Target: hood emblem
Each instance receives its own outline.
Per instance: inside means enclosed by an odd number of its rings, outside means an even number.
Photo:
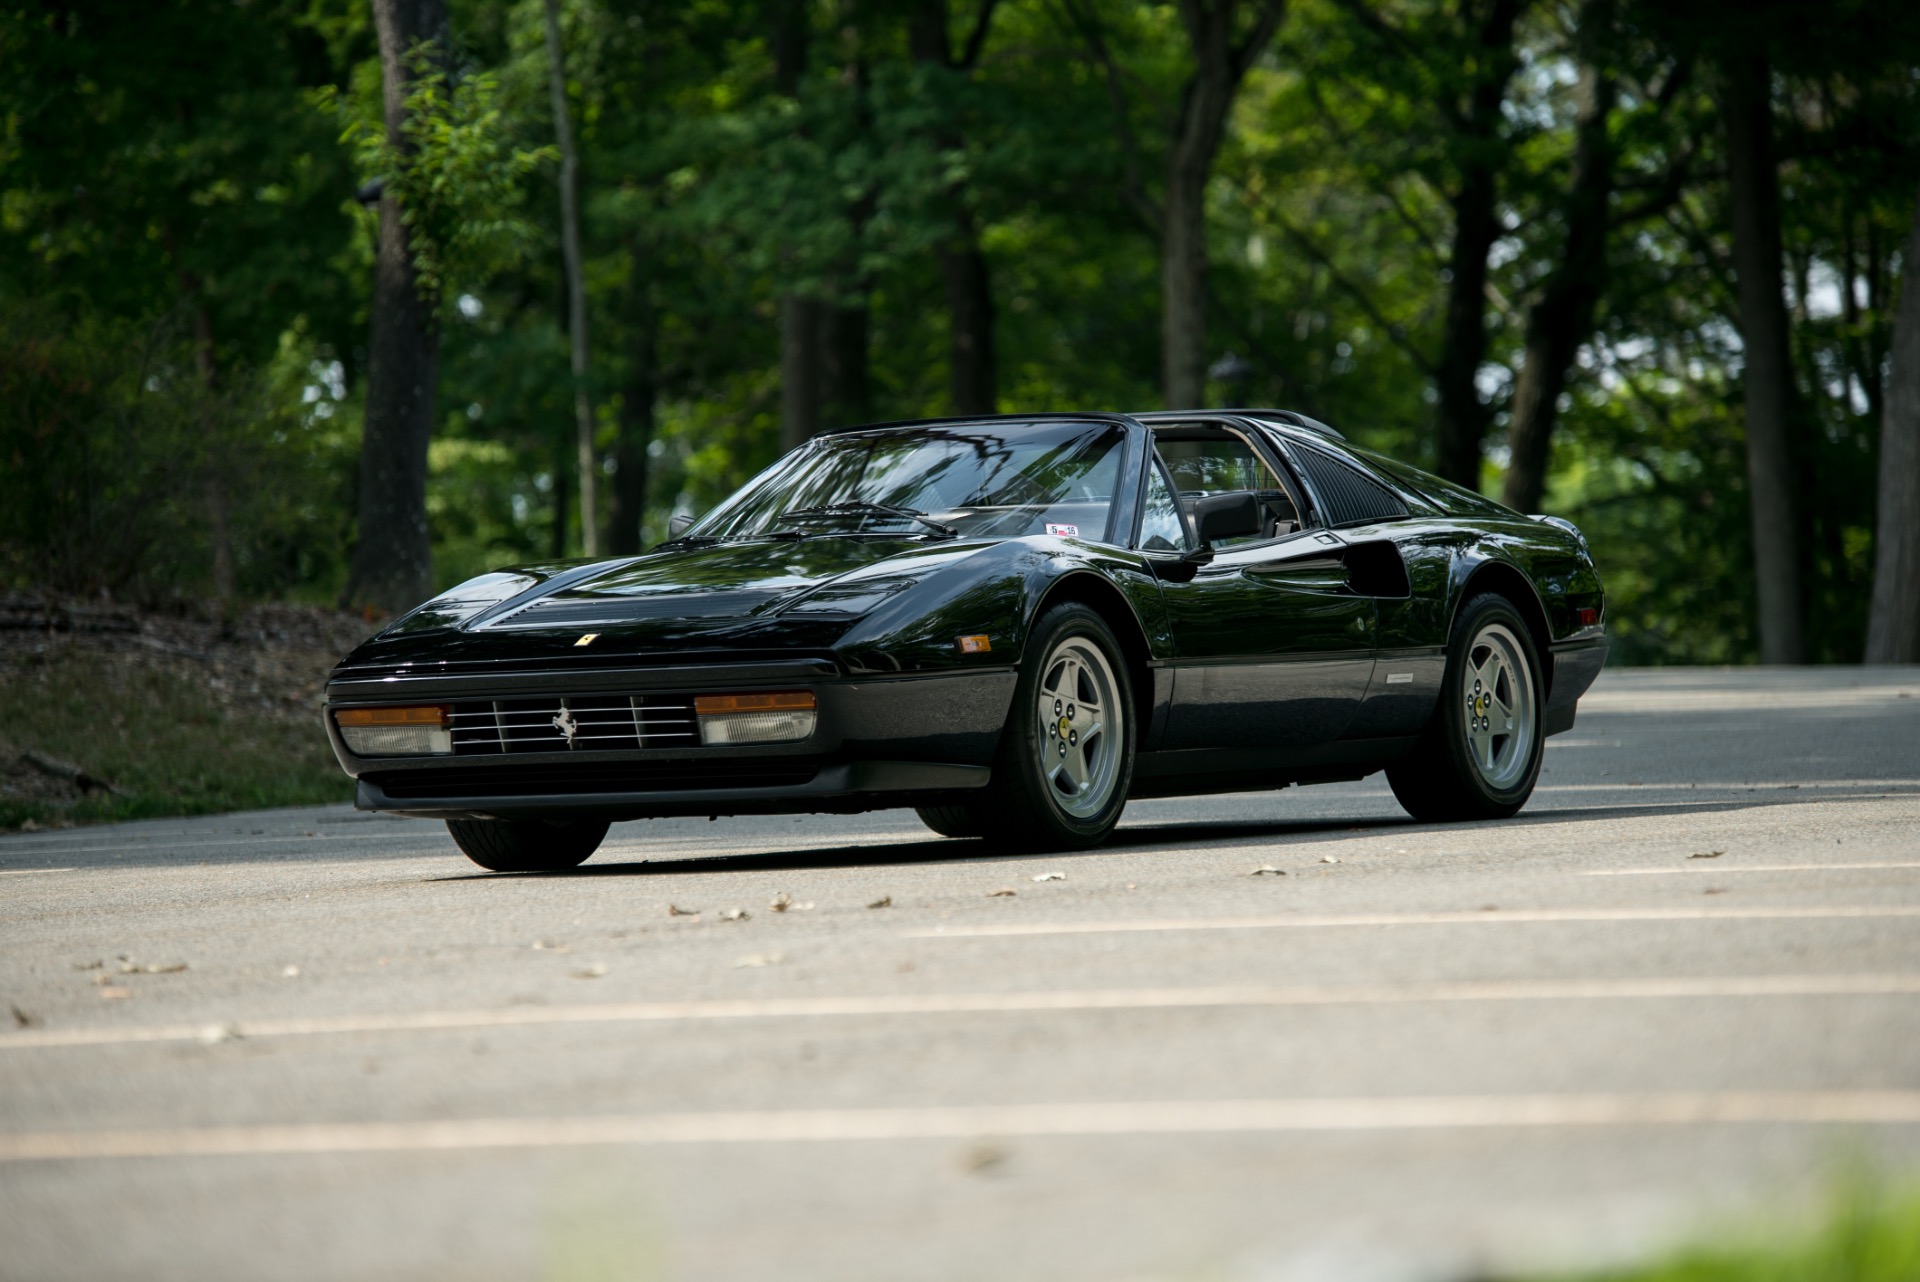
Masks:
[[[552,718],[551,724],[565,736],[569,749],[573,748],[575,738],[580,728],[569,708],[563,706],[560,712]]]

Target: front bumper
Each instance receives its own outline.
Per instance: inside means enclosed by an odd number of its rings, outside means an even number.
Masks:
[[[517,783],[511,776],[489,781],[465,777],[445,781],[436,789],[435,771],[416,772],[416,778],[364,775],[356,782],[356,808],[418,818],[534,818],[559,815],[617,820],[657,817],[768,813],[848,813],[950,801],[952,794],[985,787],[991,778],[988,766],[906,761],[850,761],[815,765],[777,764],[757,771],[666,779],[637,770],[626,785],[611,779],[593,790],[574,793],[513,791]]]
[[[847,681],[825,662],[783,661],[770,663],[508,674],[388,677],[375,681],[337,680],[329,685],[325,722],[337,759],[357,781],[356,807],[402,815],[437,818],[579,816],[619,818],[750,813],[851,812],[951,800],[952,794],[985,786],[1012,695],[1015,670],[1000,668]],[[372,758],[348,750],[331,714],[335,708],[384,704],[553,701],[633,696],[684,699],[692,693],[732,693],[756,690],[812,690],[819,701],[816,731],[809,739],[783,744],[573,750],[572,740],[518,752],[505,742],[472,752],[457,741],[453,755]]]

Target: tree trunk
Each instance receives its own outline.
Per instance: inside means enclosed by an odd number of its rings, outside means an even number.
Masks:
[[[1207,357],[1205,314],[1207,297],[1206,188],[1237,92],[1248,69],[1267,48],[1285,12],[1285,0],[1253,0],[1252,26],[1237,43],[1234,37],[1240,0],[1182,0],[1181,12],[1195,66],[1184,88],[1167,160],[1166,194],[1161,226],[1162,332],[1162,396],[1167,408],[1194,408],[1204,404]]]
[[[1170,168],[1161,245],[1163,402],[1168,409],[1200,408],[1205,404],[1205,374],[1208,366],[1205,329],[1207,254],[1206,238],[1205,191],[1208,168],[1191,169],[1175,163]],[[1176,143],[1176,155],[1185,150]]]
[[[870,371],[870,312],[864,301],[871,286],[864,279],[856,284],[853,295],[861,301],[849,306],[831,302],[820,305],[824,316],[821,369],[822,414],[830,428],[870,422],[873,418]]]
[[[571,129],[566,94],[565,66],[557,0],[545,0],[545,25],[550,64],[550,83],[555,132],[562,159],[560,178],[562,247],[569,309],[568,317],[576,426],[576,449],[579,478],[580,520],[584,555],[592,558],[601,554],[598,518],[598,461],[595,446],[595,423],[589,384],[589,336],[578,206],[579,160]]]
[[[783,293],[778,304],[781,384],[780,413],[780,444],[783,452],[794,449],[819,431],[821,402],[820,353],[821,304],[796,292]],[[775,23],[772,35],[776,91],[787,98],[797,99],[807,63],[809,34],[807,5],[783,2],[774,6]]]
[[[224,626],[231,621],[236,593],[236,577],[226,453],[217,436],[225,422],[214,402],[219,387],[211,319],[199,290],[199,281],[189,274],[182,273],[182,282],[193,301],[194,354],[204,396],[202,425],[208,466],[205,474],[204,491],[211,547],[211,585],[215,615]]]
[[[781,298],[779,305],[781,392],[781,451],[793,450],[819,431],[821,398],[820,376],[821,362],[820,348],[821,304],[791,292]]]
[[[1799,522],[1790,434],[1794,397],[1787,317],[1782,292],[1782,259],[1777,170],[1773,155],[1769,66],[1763,53],[1734,53],[1726,65],[1724,110],[1744,364],[1744,387],[1750,507],[1758,597],[1762,662],[1794,665],[1805,661],[1802,571],[1799,553]]]
[[[964,211],[960,214],[961,228],[954,241],[940,255],[950,314],[950,396],[952,412],[958,415],[988,415],[997,412],[997,380],[994,309],[989,267],[971,219]]]
[[[1523,0],[1493,0],[1475,33],[1470,89],[1456,128],[1454,149],[1460,180],[1450,199],[1454,222],[1442,350],[1436,375],[1439,415],[1436,471],[1445,478],[1473,490],[1479,489],[1482,445],[1489,416],[1476,382],[1488,348],[1485,315],[1490,253],[1502,231],[1498,213],[1499,171],[1506,151],[1498,140],[1506,88],[1517,64],[1512,39]]]
[[[657,359],[658,319],[642,252],[636,241],[633,251],[633,288],[636,301],[633,340],[621,401],[619,433],[614,449],[615,470],[608,511],[609,534],[607,551],[615,555],[631,555],[641,551],[650,462],[648,450],[653,436],[658,388]]]
[[[939,253],[949,312],[950,409],[955,415],[993,414],[997,408],[997,376],[994,331],[995,322],[989,266],[980,246],[978,230],[966,203],[965,183],[957,180],[948,185],[945,195],[954,212],[954,231]],[[919,0],[909,27],[909,49],[915,60],[938,73],[971,72],[991,23],[997,0],[983,0],[965,51],[957,59],[951,46],[949,0]],[[966,142],[956,127],[949,125],[935,131],[934,143],[943,151],[961,152]]]
[[[427,450],[434,422],[439,339],[434,299],[424,297],[417,283],[408,233],[396,195],[390,187],[380,198],[363,441],[359,474],[358,533],[343,600],[374,605],[394,614],[408,609],[433,593],[431,546],[426,510]],[[401,131],[409,82],[404,55],[421,42],[447,42],[446,0],[372,0],[382,66],[384,122],[394,146],[406,145]]]
[[[1890,368],[1881,431],[1874,584],[1864,660],[1868,663],[1920,663],[1920,212],[1918,208],[1902,261],[1904,278],[1892,342]]]
[[[1572,172],[1563,210],[1567,231],[1562,261],[1549,278],[1541,298],[1529,311],[1524,361],[1514,394],[1510,432],[1510,460],[1503,493],[1505,504],[1525,513],[1539,510],[1543,497],[1559,403],[1580,346],[1592,333],[1596,308],[1605,288],[1608,208],[1613,172],[1613,151],[1608,135],[1608,120],[1616,94],[1612,78],[1591,65],[1583,69]],[[1582,27],[1601,17],[1602,4],[1589,4],[1582,12]]]

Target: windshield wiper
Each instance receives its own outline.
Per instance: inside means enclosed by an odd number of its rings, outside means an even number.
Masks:
[[[923,512],[907,507],[861,500],[852,500],[792,510],[782,513],[780,520],[829,518],[842,515],[880,514],[918,522],[947,537],[955,537],[960,532],[955,528],[938,522]]]

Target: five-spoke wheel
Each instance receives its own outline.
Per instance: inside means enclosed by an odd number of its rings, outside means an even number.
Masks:
[[[1457,614],[1448,651],[1441,703],[1415,751],[1388,769],[1388,779],[1398,799],[1413,817],[1428,821],[1506,817],[1518,811],[1531,794],[1539,772],[1543,740],[1540,730],[1543,681],[1531,634],[1513,603],[1503,596],[1483,592],[1467,601]]]
[[[937,831],[950,836],[986,836],[1013,846],[1034,849],[1076,849],[1097,845],[1112,830],[1125,804],[1133,766],[1132,693],[1125,679],[1121,648],[1106,620],[1088,606],[1071,601],[1049,608],[1034,624],[1025,653],[1038,661],[1022,663],[1013,704],[989,784],[980,796],[951,805],[919,808],[920,818]]]

